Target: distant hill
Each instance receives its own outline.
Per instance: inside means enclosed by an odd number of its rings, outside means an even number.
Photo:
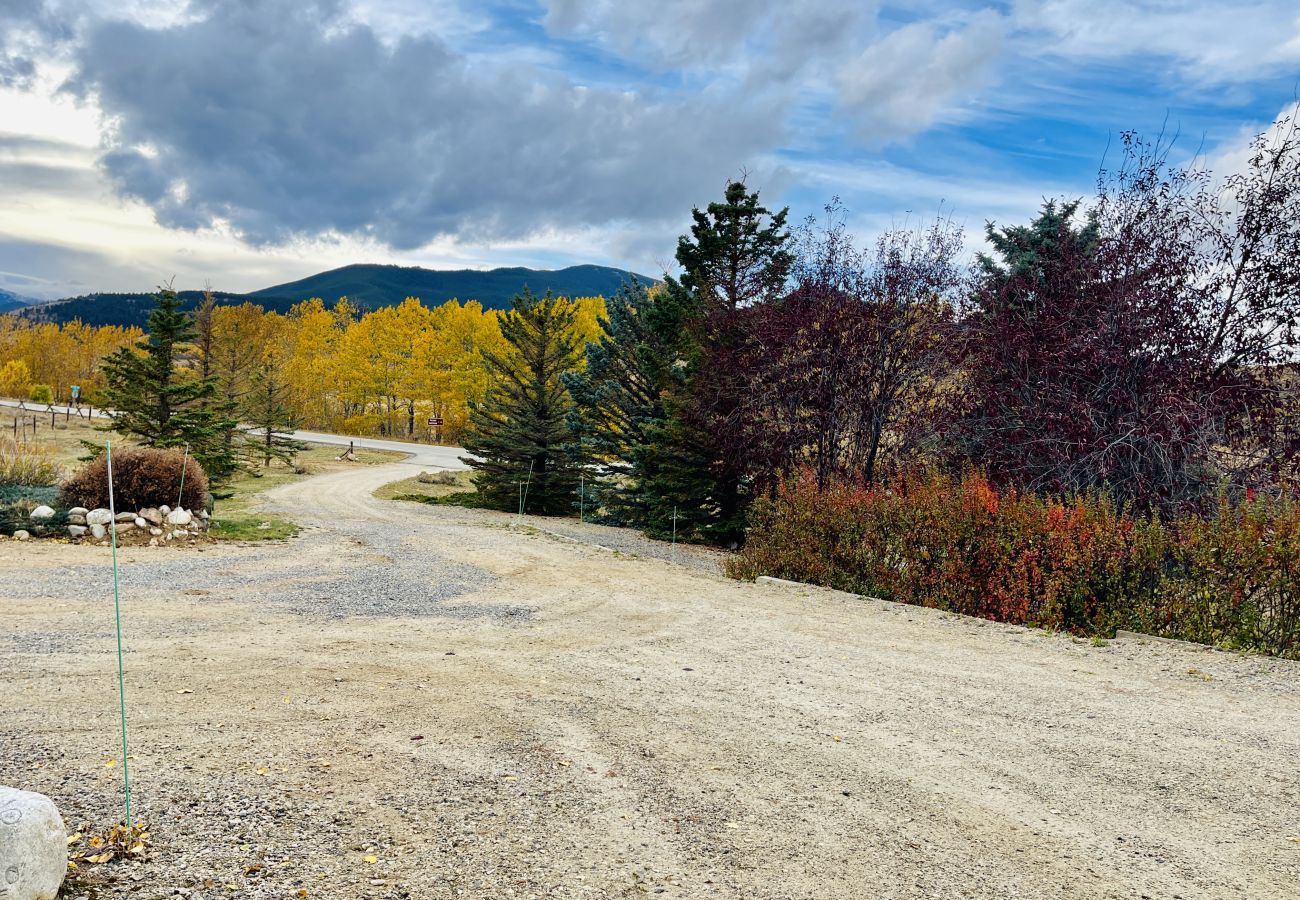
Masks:
[[[93,326],[113,325],[145,327],[149,313],[155,306],[155,294],[151,292],[136,293],[94,293],[21,309],[18,314],[25,318],[62,324],[76,319]],[[237,305],[247,301],[254,302],[268,310],[287,312],[296,301],[285,298],[254,299],[246,295],[223,292],[213,292],[219,303]],[[201,291],[182,291],[178,294],[184,309],[193,310],[204,296]]]
[[[490,308],[508,309],[512,298],[526,286],[537,295],[549,290],[564,296],[610,296],[631,276],[648,285],[654,280],[619,269],[593,265],[579,265],[557,270],[535,270],[521,267],[486,270],[437,270],[389,265],[356,264],[321,273],[296,281],[252,292],[252,298],[319,297],[330,302],[344,296],[365,309],[396,304],[409,296],[419,297],[426,305],[437,305],[450,299],[475,300]]]
[[[20,295],[4,290],[0,290],[0,314],[10,313],[29,305],[39,303],[36,299]]]
[[[654,279],[613,268],[585,264],[552,271],[516,267],[487,270],[440,270],[359,263],[314,275],[303,279],[245,294],[213,292],[221,304],[252,302],[270,311],[285,312],[302,300],[318,297],[331,305],[343,296],[366,310],[397,304],[409,296],[416,296],[427,306],[436,306],[449,299],[476,300],[488,308],[507,309],[514,295],[526,286],[539,295],[548,289],[565,296],[611,296],[627,278],[637,278],[649,286]],[[21,316],[60,323],[78,319],[90,325],[144,326],[154,303],[153,292],[134,293],[94,293],[22,309]],[[202,300],[202,291],[180,291],[179,296],[185,308],[192,309]]]

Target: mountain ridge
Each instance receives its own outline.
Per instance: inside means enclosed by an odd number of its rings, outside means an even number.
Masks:
[[[295,304],[317,296],[331,306],[343,296],[364,311],[394,305],[413,295],[430,308],[454,298],[464,302],[477,299],[485,308],[506,309],[514,296],[526,287],[538,295],[549,289],[562,296],[610,296],[630,277],[652,285],[654,278],[611,267],[584,264],[553,270],[506,267],[484,270],[437,270],[415,266],[357,263],[247,293],[212,291],[219,304],[228,305],[252,302],[269,311],[285,313]],[[154,302],[154,292],[124,293],[97,292],[34,306],[5,310],[30,318],[61,323],[78,319],[90,325],[144,326]],[[177,292],[185,308],[194,309],[202,299],[203,291],[185,290]]]

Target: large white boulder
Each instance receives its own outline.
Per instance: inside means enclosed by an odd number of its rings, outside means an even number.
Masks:
[[[98,508],[90,511],[86,515],[86,521],[88,525],[107,525],[113,521],[113,515],[111,511],[105,508]]]
[[[78,515],[83,517],[88,514],[89,510],[85,507],[75,506],[68,510],[69,516],[74,516]]]
[[[43,795],[0,786],[0,896],[7,900],[55,900],[67,870],[67,841],[64,823],[54,803]]]
[[[84,536],[87,531],[87,527],[82,525],[70,524],[67,528],[69,535],[74,538],[78,538]]]
[[[14,530],[12,537],[16,540],[23,541],[29,540],[31,536],[29,532],[23,529]]]
[[[192,520],[192,516],[190,512],[182,508],[178,508],[173,510],[167,514],[166,519],[167,524],[184,526],[190,524]]]
[[[136,516],[135,512],[124,511],[116,514],[116,521],[119,523],[134,523]]]
[[[163,524],[163,515],[159,509],[151,507],[139,510],[139,516],[144,519],[151,525],[155,526],[159,526]]]
[[[92,537],[97,540],[100,540],[106,537],[107,533],[107,528],[102,524],[96,523],[89,526]]]
[[[55,511],[47,505],[40,505],[30,512],[29,519],[42,522],[51,518],[55,515]]]

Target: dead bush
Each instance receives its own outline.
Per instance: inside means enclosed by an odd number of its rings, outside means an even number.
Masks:
[[[417,481],[422,484],[454,486],[458,484],[457,476],[454,472],[448,471],[440,471],[432,473],[422,471],[417,477]]]
[[[207,476],[192,457],[186,458],[181,451],[149,448],[115,450],[113,454],[114,500],[118,510],[132,510],[176,504],[181,485],[181,469],[184,461],[184,494],[179,505],[192,511],[206,507],[209,488]],[[107,508],[109,504],[106,457],[103,453],[75,472],[61,487],[65,506],[83,506],[89,508]]]

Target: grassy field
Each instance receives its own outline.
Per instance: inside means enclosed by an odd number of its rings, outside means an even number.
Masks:
[[[456,479],[454,484],[427,484],[420,481],[418,476],[405,479],[382,486],[373,493],[376,498],[388,500],[439,497],[452,493],[475,490],[468,471],[448,472]]]
[[[355,462],[337,460],[341,447],[310,445],[297,455],[296,468],[277,462],[266,468],[238,475],[226,488],[232,495],[216,502],[210,535],[218,540],[255,540],[284,539],[296,534],[298,526],[281,516],[261,513],[253,509],[260,495],[273,488],[319,473],[357,466],[387,463],[402,458],[402,454],[382,451],[355,450]],[[110,438],[116,446],[133,446],[132,442],[110,432],[102,432],[84,419],[58,415],[52,428],[48,412],[42,417],[38,412],[34,441],[31,426],[32,414],[0,406],[0,436],[7,435],[12,438],[15,415],[19,416],[26,427],[20,427],[19,436],[24,445],[36,444],[58,463],[64,477],[73,471],[87,451],[82,442],[88,441],[100,444]],[[101,426],[105,420],[95,420]]]

